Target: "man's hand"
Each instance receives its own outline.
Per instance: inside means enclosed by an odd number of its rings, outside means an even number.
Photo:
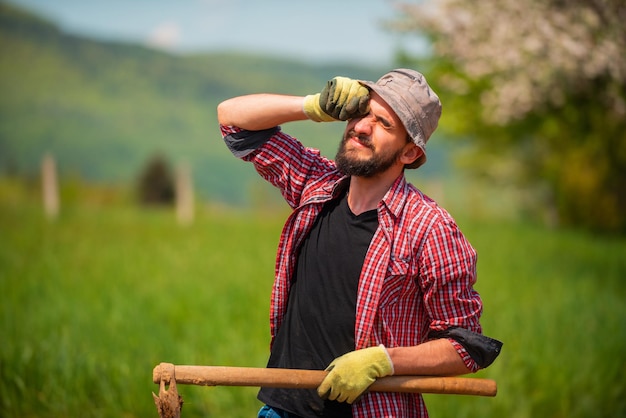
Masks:
[[[319,122],[324,122],[340,120],[344,121],[349,119],[367,114],[369,110],[369,101],[370,99],[369,90],[357,81],[346,77],[336,77],[327,82],[322,92],[314,95],[306,96],[304,104],[304,111],[310,119]]]
[[[365,349],[353,351],[336,358],[326,369],[329,373],[317,389],[318,394],[324,399],[336,400],[340,402],[347,402],[351,404],[362,395],[373,382],[378,378],[394,374],[393,365],[384,345],[375,347],[370,347]]]

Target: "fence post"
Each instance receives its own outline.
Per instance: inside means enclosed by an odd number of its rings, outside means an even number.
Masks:
[[[55,220],[58,216],[60,209],[60,205],[58,181],[55,160],[51,154],[45,154],[43,158],[41,167],[42,173],[42,186],[43,200],[45,216],[50,220]]]
[[[176,200],[176,213],[179,224],[185,226],[193,223],[194,217],[194,197],[193,184],[189,166],[190,165],[182,163],[178,165],[176,172],[176,188],[175,192]]]

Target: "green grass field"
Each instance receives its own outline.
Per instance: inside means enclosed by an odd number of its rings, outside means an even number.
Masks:
[[[157,387],[152,382],[152,368],[159,363],[264,367],[267,355],[269,298],[276,247],[285,212],[256,214],[201,208],[192,227],[179,227],[172,211],[141,211],[134,207],[80,202],[64,206],[57,222],[46,221],[36,199],[11,183],[1,182],[0,191],[0,417],[157,417],[151,394]],[[504,341],[503,353],[493,366],[475,376],[497,380],[499,392],[495,398],[426,395],[431,417],[626,417],[626,240],[597,237],[570,231],[555,232],[519,223],[458,219],[462,228],[479,253],[479,289],[485,302],[484,333]],[[254,417],[259,406],[254,388],[180,386],[185,402],[182,417]]]

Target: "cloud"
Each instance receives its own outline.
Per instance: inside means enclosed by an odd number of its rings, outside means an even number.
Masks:
[[[156,27],[150,34],[147,40],[148,45],[158,48],[167,50],[171,50],[177,47],[181,39],[181,32],[180,25],[175,22],[163,22]]]

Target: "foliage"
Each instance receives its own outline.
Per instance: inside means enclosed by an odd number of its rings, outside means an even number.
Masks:
[[[269,338],[268,312],[277,240],[286,212],[279,209],[264,214],[213,209],[200,211],[192,228],[179,226],[172,210],[142,210],[119,197],[95,198],[90,188],[87,202],[80,188],[56,222],[45,222],[34,186],[0,178],[0,335],[0,407],[4,417],[149,417],[157,415],[150,392],[157,390],[151,379],[152,368],[161,363],[263,367],[267,359]],[[494,398],[428,395],[426,401],[433,417],[565,417],[572,418],[625,416],[626,366],[623,355],[626,345],[625,239],[589,236],[577,231],[551,231],[525,224],[456,219],[480,255],[477,288],[486,304],[482,322],[485,333],[505,342],[502,353],[493,365],[475,376],[497,380],[499,394]],[[251,417],[259,406],[254,388],[179,386],[184,402],[183,417],[206,416]]]
[[[626,5],[620,0],[569,1],[517,0],[469,2],[461,0],[445,0],[436,2],[404,3],[401,8],[404,16],[390,25],[396,29],[424,35],[433,43],[430,56],[417,58],[428,70],[429,77],[445,102],[443,126],[459,136],[472,141],[471,164],[475,170],[499,181],[515,180],[536,191],[528,202],[531,209],[553,208],[562,224],[583,226],[598,230],[626,232],[626,54],[626,26]]]
[[[171,206],[174,204],[175,192],[175,182],[174,175],[165,157],[156,154],[148,163],[141,174],[138,184],[139,201],[143,204],[150,205],[158,205]]]

